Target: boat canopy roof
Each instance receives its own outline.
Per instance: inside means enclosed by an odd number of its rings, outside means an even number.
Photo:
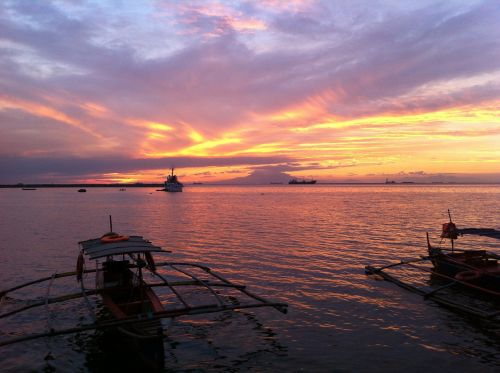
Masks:
[[[500,239],[500,231],[498,230],[493,229],[489,228],[465,228],[461,229],[458,229],[458,233],[462,235],[465,234],[484,236],[496,239]]]
[[[153,245],[150,241],[146,240],[141,236],[129,236],[128,240],[124,241],[109,243],[103,243],[100,238],[91,239],[79,242],[85,254],[89,255],[90,259],[96,259],[108,256],[126,254],[152,252],[161,252],[165,251],[161,247]]]

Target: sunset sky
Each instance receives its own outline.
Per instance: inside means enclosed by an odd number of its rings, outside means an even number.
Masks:
[[[275,0],[253,1],[59,1],[7,0],[0,3],[0,183],[77,182],[161,182],[172,165],[183,182],[259,182],[286,181],[290,176],[316,178],[319,182],[404,180],[500,182],[500,3],[496,1],[447,1],[361,0],[343,1]]]

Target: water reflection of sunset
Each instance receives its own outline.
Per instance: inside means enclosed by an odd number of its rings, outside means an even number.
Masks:
[[[251,371],[266,366],[270,371],[293,370],[299,366],[310,371],[329,371],[333,364],[355,371],[373,370],[373,361],[389,370],[406,364],[409,356],[427,366],[460,369],[465,363],[474,371],[495,370],[499,362],[492,355],[498,348],[498,337],[489,328],[374,276],[365,274],[365,264],[381,266],[411,258],[418,258],[426,253],[426,231],[434,244],[440,242],[441,222],[449,220],[446,209],[450,208],[459,227],[497,227],[500,187],[484,185],[396,185],[317,185],[313,187],[281,185],[214,185],[192,186],[184,193],[157,193],[154,188],[128,188],[122,193],[115,188],[88,188],[85,194],[76,193],[76,188],[41,188],[32,193],[12,188],[1,189],[0,229],[6,261],[0,261],[0,272],[5,275],[4,289],[26,280],[74,268],[79,249],[77,242],[109,230],[109,214],[113,215],[113,231],[128,235],[142,235],[172,253],[161,254],[161,261],[194,262],[207,266],[237,284],[246,284],[248,290],[289,304],[289,313],[284,315],[262,309],[176,318],[166,337],[166,362],[172,370],[196,369],[209,372],[217,364],[240,370],[243,363]],[[85,342],[80,349],[74,349],[74,338],[55,338],[50,340],[51,350],[56,358],[52,363],[72,371],[84,370],[97,347],[93,341],[94,333],[83,333],[76,338]],[[29,343],[0,351],[5,372],[18,372],[19,364],[36,370],[46,353],[37,343]],[[4,333],[26,333],[46,329],[46,312],[31,312],[24,318],[14,317],[12,323],[0,320]],[[50,304],[55,328],[61,323],[81,323],[89,315],[82,298],[69,303],[57,314],[57,304]],[[407,267],[396,267],[391,271],[409,283],[418,281],[427,286],[433,275]],[[478,237],[458,239],[456,248],[496,250],[499,244]],[[51,295],[81,290],[72,275],[62,286],[52,286]],[[40,286],[36,294],[24,293],[26,300],[45,299],[48,287]],[[200,297],[195,288],[184,290],[194,305]],[[167,303],[176,296],[166,288],[159,292]],[[2,307],[19,306],[23,299],[4,300]],[[475,352],[467,355],[459,354],[465,349]],[[200,270],[195,275],[206,278]]]

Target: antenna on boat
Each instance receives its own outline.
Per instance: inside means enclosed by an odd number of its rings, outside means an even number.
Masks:
[[[110,228],[110,232],[113,232],[112,221],[112,215],[109,215],[109,222]]]

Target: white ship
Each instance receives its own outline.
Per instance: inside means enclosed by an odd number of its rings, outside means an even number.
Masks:
[[[171,174],[167,176],[167,179],[164,184],[165,186],[164,191],[169,192],[182,192],[183,184],[179,182],[177,177],[174,173],[174,168],[171,169]]]

